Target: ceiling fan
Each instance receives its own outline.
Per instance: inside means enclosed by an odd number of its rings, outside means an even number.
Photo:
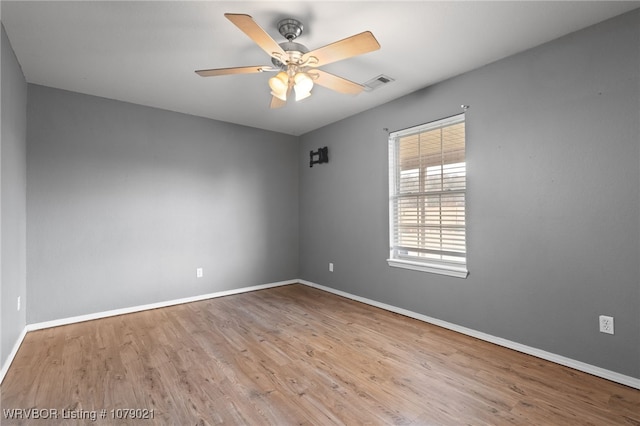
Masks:
[[[278,22],[278,30],[288,41],[279,44],[255,22],[251,16],[244,14],[236,14],[226,13],[225,16],[270,56],[273,66],[252,66],[199,70],[195,71],[198,75],[205,77],[225,75],[257,73],[271,71],[278,73],[268,80],[272,97],[270,108],[278,108],[284,106],[293,90],[297,102],[310,96],[314,83],[341,93],[350,94],[357,94],[364,90],[364,86],[319,69],[318,67],[380,49],[380,45],[370,31],[366,31],[311,51],[301,44],[293,41],[302,34],[303,26],[298,20],[291,18],[284,19]]]

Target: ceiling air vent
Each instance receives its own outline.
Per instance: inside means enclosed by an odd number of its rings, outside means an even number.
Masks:
[[[382,74],[364,83],[365,89],[367,91],[372,91],[382,86],[390,83],[396,80],[388,76]]]

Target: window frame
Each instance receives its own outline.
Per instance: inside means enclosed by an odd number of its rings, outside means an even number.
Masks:
[[[466,278],[468,274],[467,263],[467,251],[466,236],[467,232],[466,215],[467,207],[466,196],[467,192],[466,185],[466,116],[464,112],[453,116],[433,121],[401,130],[390,132],[388,140],[389,159],[389,256],[387,260],[388,266],[461,278]],[[397,189],[400,183],[399,176],[401,172],[399,161],[399,142],[401,138],[449,127],[463,122],[465,130],[464,150],[465,154],[464,163],[464,189],[455,189],[452,193],[461,194],[464,201],[464,224],[462,228],[464,236],[464,252],[458,256],[461,260],[457,261],[431,258],[418,259],[414,256],[402,257],[397,255],[398,248],[396,244],[398,230],[396,226],[399,222],[396,216],[398,200],[402,198],[400,193]],[[435,250],[435,255],[440,256],[446,256],[448,252]],[[425,191],[419,192],[426,199],[432,191]],[[422,165],[423,171],[418,173],[427,175],[427,166]],[[427,202],[423,202],[417,209],[423,209]],[[440,194],[445,194],[447,191],[441,189]],[[439,154],[443,155],[445,151],[441,150]],[[416,240],[420,237],[416,231]],[[443,168],[446,164],[454,163],[442,163]],[[444,170],[440,173],[444,174]]]

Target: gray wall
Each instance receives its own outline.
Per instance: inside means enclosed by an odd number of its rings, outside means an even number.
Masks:
[[[1,184],[0,201],[0,268],[1,272],[0,283],[0,366],[3,366],[26,323],[25,311],[26,295],[26,121],[27,85],[4,29],[2,25],[1,30],[1,97],[0,180]],[[17,311],[17,299],[20,295],[22,306],[21,311]]]
[[[442,83],[299,138],[33,85],[28,85],[28,126],[25,122],[26,84],[2,31],[2,204],[1,363],[27,324],[299,277],[635,377],[640,377],[640,151],[640,16],[637,11]],[[387,135],[381,128],[395,130],[458,113],[460,104],[472,105],[468,113],[468,246],[470,276],[465,280],[388,267]],[[331,163],[308,168],[308,151],[328,144]],[[597,315],[615,316],[616,335],[597,333]],[[28,191],[25,210],[25,136],[28,140],[27,167]],[[22,295],[28,317],[14,308],[17,295]],[[195,267],[204,267],[204,279],[195,278]],[[25,283],[25,249],[28,262],[28,289]],[[328,273],[327,262],[335,263],[335,272]]]
[[[308,160],[309,150],[328,145],[330,164],[301,168],[300,223],[300,272],[303,279],[430,316],[634,377],[640,377],[640,203],[639,194],[640,172],[640,14],[638,10],[468,73],[303,136],[300,161]],[[459,113],[461,104],[471,105],[467,117],[468,211],[468,279],[460,279],[387,267],[388,235],[387,135],[382,128],[396,130]],[[599,314],[615,316],[615,336],[598,333]],[[327,262],[335,263],[335,273],[328,272]]]
[[[28,85],[27,224],[28,295],[29,299],[28,324],[296,278],[298,274],[298,139],[291,136],[100,98],[34,85]],[[204,267],[204,278],[196,278],[196,267]]]

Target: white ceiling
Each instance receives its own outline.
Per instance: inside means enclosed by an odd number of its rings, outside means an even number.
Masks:
[[[340,1],[225,1],[3,1],[0,16],[28,82],[291,134],[299,135],[379,105],[435,83],[639,7],[640,2],[584,1],[523,2],[519,1],[478,2],[470,1]],[[379,89],[354,96],[335,93],[323,87],[315,87],[312,97],[298,103],[291,101],[282,109],[270,110],[269,73],[201,78],[193,72],[197,69],[271,64],[269,57],[244,34],[222,15],[226,12],[250,14],[277,42],[284,41],[276,29],[277,20],[287,17],[299,18],[305,26],[304,33],[296,41],[314,49],[366,30],[371,30],[381,45],[381,50],[322,67],[328,71],[361,84],[383,73],[397,80]]]

